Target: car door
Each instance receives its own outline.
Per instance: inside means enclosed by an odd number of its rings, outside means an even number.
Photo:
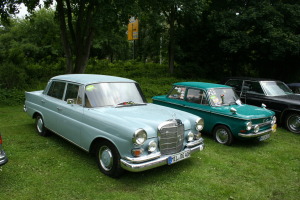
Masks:
[[[206,94],[204,90],[200,89],[192,88],[188,88],[187,91],[185,99],[184,106],[188,112],[194,114],[203,118],[205,123],[204,129],[209,132],[211,128],[212,124],[210,119],[211,117],[211,108]]]
[[[59,134],[68,140],[74,143],[79,146],[80,146],[81,136],[82,122],[83,114],[82,95],[83,91],[83,86],[78,84],[71,83],[67,83],[67,84],[64,97],[62,101],[57,105],[58,112],[59,114],[57,119],[57,123],[59,126]]]
[[[45,126],[56,133],[59,133],[60,126],[58,122],[59,115],[58,110],[59,112],[59,105],[63,102],[63,98],[66,84],[65,82],[57,81],[52,81],[48,90],[43,96],[44,97],[41,101],[41,107],[44,108],[42,112],[42,113],[44,120]]]

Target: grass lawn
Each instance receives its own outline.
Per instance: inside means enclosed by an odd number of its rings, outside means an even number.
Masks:
[[[191,158],[170,166],[166,166],[139,173],[126,173],[118,179],[112,179],[102,174],[98,169],[94,157],[55,135],[45,138],[37,135],[34,126],[34,121],[22,111],[22,106],[0,107],[0,129],[4,141],[3,146],[9,158],[9,162],[0,168],[0,200],[43,199],[116,199],[179,199],[238,200],[243,199],[272,200],[285,200],[300,199],[300,135],[294,134],[280,128],[272,136],[269,140],[262,142],[237,142],[231,147],[221,145],[214,142],[212,138],[204,136],[206,148],[201,152],[194,154]]]

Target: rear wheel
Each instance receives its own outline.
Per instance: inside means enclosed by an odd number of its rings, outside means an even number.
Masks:
[[[221,144],[227,145],[231,145],[233,141],[233,136],[229,128],[223,125],[219,125],[215,127],[213,131],[213,134],[215,141]]]
[[[44,121],[41,115],[37,115],[36,120],[35,118],[36,122],[36,129],[39,135],[44,136],[44,137],[49,135],[48,132],[49,131],[45,128],[44,123]]]
[[[123,172],[123,169],[121,168],[120,161],[120,156],[118,151],[115,146],[111,143],[107,141],[102,141],[98,143],[96,147],[96,158],[98,166],[101,172],[108,176],[115,178],[120,176]]]
[[[288,114],[285,121],[285,125],[288,130],[294,133],[298,133],[299,135],[300,131],[300,114],[298,113],[291,113],[289,114]]]

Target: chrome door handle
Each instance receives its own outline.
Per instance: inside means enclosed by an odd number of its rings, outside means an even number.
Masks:
[[[63,109],[59,107],[58,108],[57,106],[57,110],[60,111]]]
[[[43,103],[45,103],[45,101],[43,100],[40,101]]]

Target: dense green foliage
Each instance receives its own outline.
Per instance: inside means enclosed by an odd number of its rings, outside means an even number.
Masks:
[[[120,67],[119,72],[125,67],[125,72],[119,75],[127,77],[131,73],[135,73],[136,65],[142,66],[144,62],[147,70],[155,70],[150,72],[138,72],[141,78],[145,74],[155,74],[156,67],[158,76],[177,77],[184,79],[206,79],[218,81],[225,76],[251,76],[281,79],[286,82],[299,82],[300,70],[300,5],[299,1],[290,0],[284,1],[279,0],[247,1],[226,0],[221,2],[216,0],[190,1],[181,0],[167,1],[130,0],[124,7],[123,2],[115,1],[103,4],[102,13],[97,15],[97,20],[93,22],[94,36],[90,51],[90,58],[86,66],[85,73],[103,73],[102,64],[97,67],[102,70],[94,71],[88,67],[95,68],[97,64],[108,61],[113,65]],[[65,48],[61,41],[61,27],[57,24],[58,16],[57,10],[41,9],[24,19],[7,18],[1,21],[0,32],[0,89],[22,89],[35,88],[39,83],[47,81],[49,77],[67,72]],[[138,41],[127,41],[126,27],[128,13],[139,18],[140,24]],[[31,11],[40,2],[36,1],[24,1]],[[3,4],[12,5],[12,11],[16,9],[15,5],[23,1],[13,1],[7,0]],[[174,64],[174,73],[170,74],[170,63],[173,58]],[[5,9],[1,3],[0,9],[6,17],[9,9]],[[70,60],[76,60],[78,56],[74,56]],[[76,1],[74,0],[72,6],[76,5]],[[169,55],[174,52],[174,58]],[[162,66],[167,70],[161,71]],[[134,58],[134,62],[128,61]],[[73,15],[79,14],[74,11]],[[47,0],[50,4],[52,0]]]
[[[123,199],[138,200],[143,199],[147,200],[158,199],[168,200],[195,199],[238,200],[242,199],[253,200],[284,200],[297,199],[300,192],[299,182],[300,174],[299,156],[300,152],[299,145],[299,135],[293,134],[280,128],[269,140],[261,142],[238,142],[230,147],[218,144],[210,137],[204,136],[206,148],[201,152],[194,154],[188,159],[170,166],[164,166],[140,173],[126,173],[118,179],[109,178],[100,172],[93,157],[70,143],[55,135],[45,138],[40,136],[35,132],[33,120],[23,112],[21,106],[15,107],[1,107],[0,126],[3,139],[3,146],[9,158],[9,162],[0,168],[0,176],[1,200],[56,199]]]

